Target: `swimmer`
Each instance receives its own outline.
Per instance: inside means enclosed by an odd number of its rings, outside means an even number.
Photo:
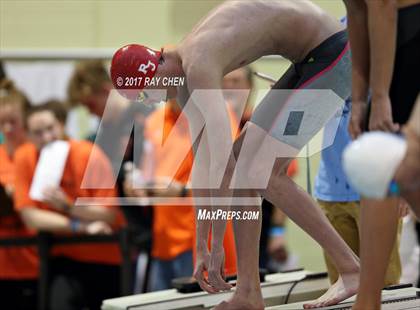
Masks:
[[[420,89],[420,84],[417,77],[420,70],[420,22],[420,0],[344,0],[347,10],[349,35],[352,48],[352,109],[349,130],[354,140],[366,130],[396,133],[408,122]],[[353,309],[381,309],[381,292],[389,259],[394,243],[398,225],[400,198],[391,197],[383,200],[362,199],[361,218],[361,245],[360,249],[361,271],[359,292]],[[381,148],[388,146],[385,152],[375,151],[375,163],[365,173],[365,181],[370,183],[365,189],[372,193],[364,192],[365,196],[376,197],[386,197],[391,179],[395,176],[395,182],[392,182],[391,192],[397,193],[400,185],[402,191],[411,186],[407,180],[413,178],[409,175],[415,173],[418,158],[413,158],[413,142],[409,145],[395,137],[382,134],[372,133],[354,144],[373,142],[381,144]],[[405,166],[397,167],[405,153],[410,157]],[[414,140],[411,126],[405,129],[407,139]],[[350,178],[359,173],[356,166],[352,172],[348,171]],[[384,177],[379,183],[373,179],[382,173]],[[390,164],[387,168],[380,165],[386,161]],[[367,103],[369,96],[371,100],[370,111]],[[348,155],[358,153],[349,151]],[[408,147],[407,152],[403,149]]]
[[[340,276],[336,283],[318,300],[308,303],[305,308],[335,304],[355,294],[358,288],[359,264],[357,257],[335,231],[311,197],[286,176],[285,168],[290,161],[317,132],[299,136],[297,129],[291,128],[291,134],[283,134],[287,119],[279,117],[285,105],[297,101],[297,93],[289,92],[290,97],[277,90],[291,89],[332,90],[341,103],[350,96],[350,55],[346,32],[338,21],[310,1],[302,0],[260,1],[228,1],[215,8],[194,27],[176,47],[157,51],[141,45],[128,45],[117,51],[112,59],[111,74],[115,86],[121,94],[136,99],[145,82],[154,77],[185,77],[185,84],[181,87],[167,87],[160,85],[145,88],[141,96],[145,103],[152,100],[156,89],[166,89],[168,98],[176,97],[188,119],[192,138],[202,131],[203,118],[206,126],[200,141],[209,151],[196,154],[192,176],[192,184],[211,184],[222,175],[224,180],[232,176],[242,143],[248,147],[245,155],[241,152],[236,169],[247,172],[244,182],[249,182],[247,197],[263,197],[283,210],[294,221],[320,244],[335,263]],[[230,157],[232,145],[226,107],[221,90],[223,76],[266,55],[280,55],[292,62],[288,70],[275,84],[259,105],[237,140],[233,144],[234,156]],[[264,303],[261,293],[258,268],[259,239],[261,224],[261,216],[258,221],[234,221],[234,225],[238,262],[238,273],[236,289],[232,298],[218,305],[215,309],[263,309]],[[225,282],[222,271],[224,256],[222,244],[226,222],[197,221],[197,256],[194,275],[203,290],[212,293],[231,289],[231,285]],[[291,150],[289,158],[282,157],[275,162],[262,160],[258,157],[261,152],[282,147]],[[271,175],[267,187],[256,190],[253,182],[261,176],[250,172],[268,171]],[[194,90],[212,90],[212,95],[194,100]],[[239,206],[241,211],[260,210],[259,202],[252,206]],[[307,98],[320,107],[327,105],[326,100]],[[212,229],[211,251],[207,247],[210,225]],[[191,95],[194,107],[185,108]],[[324,122],[323,115],[312,116]],[[226,153],[230,159],[226,168]]]
[[[343,156],[343,163],[345,171],[352,185],[359,193],[368,198],[379,199],[383,199],[389,196],[402,196],[410,205],[419,219],[420,217],[420,95],[408,123],[403,129],[404,136],[389,133],[377,132],[365,133],[347,147]],[[373,173],[366,174],[367,168]]]

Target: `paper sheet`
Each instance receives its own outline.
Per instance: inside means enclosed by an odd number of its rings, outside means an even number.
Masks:
[[[41,151],[32,182],[29,194],[31,199],[41,201],[43,200],[43,191],[48,187],[59,187],[62,177],[70,146],[67,141],[55,141],[43,147]]]

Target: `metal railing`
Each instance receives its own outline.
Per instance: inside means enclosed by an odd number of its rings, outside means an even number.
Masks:
[[[79,235],[63,236],[45,232],[39,232],[36,236],[30,237],[8,238],[0,238],[0,247],[36,246],[38,251],[39,261],[39,271],[37,292],[38,296],[38,310],[46,310],[48,307],[50,264],[51,257],[50,252],[51,248],[55,245],[61,245],[77,243],[117,243],[119,247],[122,259],[120,267],[120,292],[121,296],[132,294],[133,288],[133,278],[134,274],[133,265],[133,260],[134,248],[147,248],[150,238],[150,233],[144,232],[141,235],[132,233],[128,228],[123,228],[116,233],[109,235]]]

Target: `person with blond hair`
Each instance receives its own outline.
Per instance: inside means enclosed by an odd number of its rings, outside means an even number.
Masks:
[[[12,81],[3,78],[0,82],[0,132],[4,137],[4,143],[0,145],[0,238],[34,237],[34,233],[26,228],[19,215],[14,209],[15,200],[12,198],[16,188],[16,169],[15,155],[18,148],[27,143],[27,136],[25,128],[25,114],[29,107],[29,102],[24,93],[15,87]],[[2,294],[2,302],[5,308],[12,309],[32,309],[37,299],[38,257],[35,246],[18,246],[0,247],[0,290]]]

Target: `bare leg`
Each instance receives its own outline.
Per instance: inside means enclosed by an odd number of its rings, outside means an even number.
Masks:
[[[242,190],[238,191],[234,191],[233,197],[243,196],[241,197],[255,197],[256,202],[256,206],[232,206],[230,210],[243,212],[248,211],[259,211],[259,215],[258,220],[233,220],[237,258],[237,280],[236,289],[231,299],[220,304],[215,309],[219,310],[223,309],[236,310],[253,310],[264,309],[264,303],[260,287],[259,272],[259,245],[261,228],[262,214],[260,197],[256,191],[250,190]],[[235,143],[234,148],[235,157],[237,158],[245,135],[244,131]],[[248,138],[254,138],[253,141],[261,141],[261,137],[257,137],[258,133],[254,131],[247,132]],[[228,170],[228,175],[233,176],[234,165],[229,165]],[[255,147],[254,151],[256,152],[259,146],[257,142],[252,146]]]
[[[261,207],[250,206],[248,207],[243,206],[241,207],[232,207],[232,210],[243,211],[259,211],[260,213],[258,220],[235,220],[234,224],[235,242],[237,254],[237,268],[238,272],[236,289],[234,294],[230,300],[222,303],[214,309],[221,310],[219,309],[251,310],[264,309],[264,303],[261,291],[259,277],[259,243],[261,228],[261,219],[262,221]]]
[[[340,275],[336,283],[322,296],[314,302],[306,304],[304,308],[311,308],[325,306],[335,304],[353,295],[357,292],[359,281],[359,266],[357,257],[333,228],[323,213],[308,194],[300,188],[289,178],[283,174],[272,177],[269,188],[263,192],[265,198],[281,208],[293,221],[303,229],[323,247],[325,251],[334,262]]]
[[[259,191],[262,195],[274,204],[281,207],[284,212],[318,242],[324,248],[337,266],[340,277],[336,284],[323,296],[312,304],[307,305],[307,307],[326,305],[336,303],[356,293],[358,285],[359,271],[359,266],[357,257],[335,231],[325,216],[308,194],[300,188],[285,175],[271,176],[268,188]],[[220,305],[217,309],[245,309],[240,304],[255,298],[261,299],[259,281],[257,277],[258,259],[258,238],[261,226],[251,222],[241,222],[235,221],[235,235],[238,258],[238,289],[231,300]],[[238,165],[244,165],[239,168],[251,171],[248,179],[260,179],[254,172],[272,170],[273,166],[268,166],[271,160],[262,160],[254,151],[264,149],[261,145],[262,139],[253,131],[246,135],[252,140],[251,146],[259,146],[249,153],[249,160],[238,161]],[[278,171],[284,168],[289,159],[278,161],[274,171]],[[257,165],[255,170],[249,166]],[[263,182],[256,181],[259,185]],[[252,138],[255,133],[255,140]],[[270,148],[273,143],[269,143]]]
[[[401,194],[411,206],[419,219],[420,217],[420,140],[420,96],[419,96],[408,123],[403,130],[406,137],[408,146],[406,154],[395,175],[395,178],[401,188]]]
[[[318,201],[318,204],[321,208],[335,229],[358,257],[359,255],[359,247],[360,243],[358,223],[360,213],[360,204],[356,202],[345,202],[341,203],[335,202]],[[324,250],[324,258],[326,265],[330,282],[333,285],[338,279],[339,275],[334,264]]]
[[[368,309],[380,309],[381,299],[381,291],[384,285],[385,274],[388,264],[389,259],[395,240],[397,234],[398,220],[398,198],[391,198],[383,201],[362,200],[361,213],[361,270],[360,287],[356,302],[352,309],[359,309],[363,310]]]
[[[396,198],[389,198],[383,201],[366,201],[362,207],[361,212],[361,278],[360,291],[353,309],[380,309],[381,291],[384,284],[384,276],[393,244],[395,243],[395,239],[398,223],[398,202]],[[420,213],[420,182],[419,184],[420,169],[420,96],[413,111],[409,122],[404,128],[408,146],[406,154],[397,171],[395,177],[401,188],[401,193],[419,217]]]
[[[410,117],[410,119],[407,126],[411,128],[412,132],[417,135],[417,139],[418,138],[420,137],[420,94],[416,102]]]
[[[397,170],[395,175],[395,179],[401,187],[401,196],[406,199],[406,200],[416,214],[419,219],[420,217],[420,147],[420,133],[416,134],[414,130],[409,126],[403,129],[407,140],[407,151],[403,160]]]

